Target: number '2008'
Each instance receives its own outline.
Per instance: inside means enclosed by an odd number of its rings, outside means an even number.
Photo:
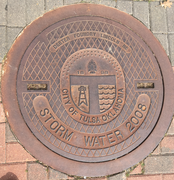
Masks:
[[[126,124],[126,126],[129,130],[131,133],[135,128],[135,126],[139,124],[139,122],[138,117],[139,119],[143,118],[143,116],[142,112],[141,112],[138,110],[136,110],[134,115],[136,115],[132,117],[129,123],[128,121]],[[138,107],[138,109],[142,110],[140,111],[145,111],[146,110],[146,106],[144,105],[139,104]]]

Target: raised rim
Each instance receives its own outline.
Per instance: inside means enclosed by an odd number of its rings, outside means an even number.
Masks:
[[[65,6],[49,12],[31,23],[30,25],[26,27],[16,40],[9,52],[5,61],[2,73],[2,99],[5,111],[7,117],[13,132],[19,139],[21,144],[37,159],[57,170],[72,175],[95,177],[96,176],[103,176],[120,172],[144,159],[156,147],[163,137],[168,128],[174,111],[172,107],[174,107],[174,77],[170,62],[163,48],[151,32],[141,23],[130,15],[113,8],[102,5],[86,4],[77,4],[75,5]],[[163,77],[164,89],[164,102],[160,117],[154,129],[147,139],[136,149],[125,156],[111,161],[98,163],[84,163],[71,160],[58,155],[46,148],[31,132],[23,119],[19,108],[10,108],[13,107],[18,107],[16,88],[17,73],[19,64],[26,49],[37,34],[39,34],[42,30],[56,22],[66,18],[80,16],[98,16],[113,20],[125,25],[141,37],[150,48],[155,55],[161,68],[161,72]]]

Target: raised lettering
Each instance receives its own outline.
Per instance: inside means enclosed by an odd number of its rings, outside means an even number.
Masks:
[[[65,131],[65,127],[62,125],[60,125],[56,132],[56,133],[60,132],[60,136],[62,136],[63,132]]]
[[[104,140],[102,139],[106,136],[99,136],[99,139],[100,137],[102,141],[102,145],[104,145]]]
[[[51,113],[50,114],[51,116],[46,120],[44,121],[47,122],[52,119],[55,119]]]
[[[59,123],[57,121],[53,121],[50,126],[51,129],[54,130],[59,126]]]
[[[107,121],[107,118],[104,114],[102,117],[103,121]]]
[[[63,137],[64,139],[70,141],[71,137],[72,139],[73,133],[72,131],[69,135],[68,133],[68,129],[67,129]]]
[[[110,113],[106,114],[108,120],[109,119],[112,117],[108,114]]]
[[[40,111],[40,114],[42,117],[48,114],[49,114],[49,109],[45,108],[45,109]]]
[[[110,144],[114,143],[116,141],[114,140],[113,139],[113,133],[109,133],[111,134],[107,134],[108,140]]]
[[[66,103],[65,101],[65,104],[71,104],[69,99]]]
[[[86,140],[86,136],[84,136],[85,142],[86,147],[87,146],[91,146],[93,141],[94,141],[94,137],[92,136],[91,140],[89,135]]]
[[[97,146],[96,145],[100,146],[98,139],[99,138],[95,136],[93,143],[93,146]]]
[[[123,136],[119,130],[115,130],[117,131],[114,131],[115,135],[116,136],[119,141],[120,139],[119,138],[123,138]],[[120,137],[120,136],[121,136],[122,137]]]

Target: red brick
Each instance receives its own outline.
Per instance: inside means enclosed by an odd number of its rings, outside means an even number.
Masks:
[[[6,150],[5,143],[5,123],[1,123],[0,126],[0,163],[5,163],[5,156],[6,158],[5,151]]]
[[[7,148],[6,151],[6,161],[9,162],[20,162],[31,161],[35,161],[35,157],[34,159],[19,143],[7,143],[6,148]]]
[[[140,163],[130,174],[133,175],[137,174],[141,174],[142,172],[142,168]]]
[[[1,81],[1,76],[2,68],[1,70],[2,66],[2,63],[0,63],[0,83]],[[0,94],[0,103],[2,101],[1,94],[1,93]],[[0,85],[0,92],[1,92],[1,84]]]
[[[47,172],[47,168],[42,165],[38,163],[29,163],[28,166],[28,179],[31,180],[47,180],[47,176],[48,176]]]
[[[161,143],[161,151],[163,154],[166,153],[174,153],[174,137],[164,137],[164,138]]]
[[[159,144],[154,151],[153,150],[152,155],[159,155],[161,153],[161,149]]]
[[[163,180],[174,180],[174,174],[165,174],[167,175],[163,175]]]
[[[5,122],[6,120],[5,119],[5,115],[2,103],[0,103],[0,122]]]
[[[16,180],[16,179],[21,180],[27,180],[27,173],[26,171],[27,167],[25,163],[20,163],[22,164],[10,164],[0,165],[0,179],[2,178],[4,180],[10,179],[9,176],[14,177],[12,178]],[[15,177],[17,177],[17,178],[13,178]]]
[[[143,175],[139,176],[132,176],[127,178],[127,180],[162,180],[162,175]]]

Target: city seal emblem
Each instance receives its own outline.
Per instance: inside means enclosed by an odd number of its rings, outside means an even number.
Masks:
[[[71,55],[65,62],[62,68],[61,75],[61,95],[62,101],[66,110],[71,117],[77,121],[84,124],[95,124],[97,125],[106,123],[116,118],[121,111],[124,104],[125,98],[125,84],[124,75],[121,67],[117,60],[112,56],[108,53],[102,50],[92,49],[80,50]]]

